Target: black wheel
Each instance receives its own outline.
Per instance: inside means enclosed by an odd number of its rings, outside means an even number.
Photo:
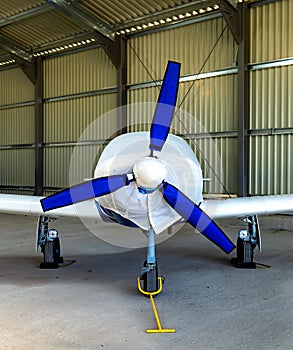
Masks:
[[[60,256],[60,242],[59,238],[57,238],[53,241],[50,241],[46,242],[43,248],[44,259],[44,263],[54,264],[58,265]]]
[[[159,287],[158,280],[158,264],[156,263],[154,264],[152,264],[150,271],[145,272],[142,276],[143,285],[142,288],[145,292],[153,292],[157,291]],[[146,268],[147,264],[146,261],[144,265]]]
[[[244,241],[240,238],[238,238],[237,241],[237,258],[238,262],[243,263],[252,263],[253,261],[253,250],[251,242],[245,241]]]

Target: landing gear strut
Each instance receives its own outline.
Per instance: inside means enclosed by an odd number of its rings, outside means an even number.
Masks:
[[[60,255],[61,250],[60,247],[60,242],[57,230],[48,228],[50,219],[47,217],[41,216],[43,217],[39,217],[37,229],[36,250],[37,252],[39,247],[40,247],[43,254],[44,261],[40,263],[40,269],[55,269],[59,267],[59,263],[63,263],[63,259]]]
[[[142,283],[142,287],[143,291],[150,293],[155,292],[159,289],[158,266],[155,254],[155,233],[153,229],[151,228],[148,233],[148,245],[147,260],[145,261],[141,271],[141,275],[140,279]]]
[[[248,228],[240,230],[238,234],[237,245],[237,257],[231,259],[231,263],[235,265],[235,266],[239,268],[254,269],[256,268],[256,264],[253,260],[255,249],[257,245],[261,252],[261,240],[259,227],[258,223],[257,216],[249,216],[243,220],[247,222]]]

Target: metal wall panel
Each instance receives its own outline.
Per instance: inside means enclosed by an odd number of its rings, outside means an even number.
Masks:
[[[117,130],[117,119],[111,118],[110,119],[102,117],[105,113],[117,106],[117,94],[107,94],[103,95],[100,95],[60,101],[50,102],[45,104],[44,113],[44,140],[46,143],[57,142],[71,142],[79,140],[81,134],[88,126],[98,118],[100,120],[99,127],[95,130],[93,130],[92,137],[93,140],[97,140],[106,138]]]
[[[24,73],[18,68],[13,68],[15,69],[0,70],[0,106],[10,104],[30,101],[34,100],[34,86]]]
[[[251,102],[250,109],[250,129],[279,128],[292,127],[293,123],[293,105],[292,101],[293,95],[293,91],[292,87],[293,83],[293,65],[260,70],[250,72],[250,98]]]
[[[181,75],[192,74],[198,73],[225,26],[225,21],[221,18],[200,22],[186,26],[159,32],[130,39],[128,46],[128,80],[129,84],[145,82],[163,78],[164,71],[168,60],[174,60],[182,63],[181,70]],[[204,68],[203,71],[207,72],[230,66],[235,62],[236,57],[236,45],[230,32],[227,28],[224,34]],[[147,67],[148,73],[143,66],[143,63]]]
[[[4,186],[6,185],[23,186],[34,186],[34,174],[35,170],[34,161],[34,149],[9,149],[5,150],[0,150],[0,165],[1,163],[0,172],[0,184]]]
[[[0,145],[30,144],[34,143],[34,106],[25,106],[25,102],[32,102],[34,99],[34,86],[21,69],[15,68],[0,71],[0,82],[1,86],[0,91],[0,113]],[[34,186],[34,149],[24,149],[16,148],[14,149],[0,149],[0,186]]]
[[[105,113],[116,107],[117,94],[108,94],[48,103],[45,106],[45,143],[58,143],[75,142],[79,140],[85,129],[89,128],[86,136],[82,138],[82,141],[92,141],[103,140],[113,136],[117,130],[117,116],[114,111],[109,114]],[[56,187],[64,187],[68,185],[68,173],[73,147],[65,145],[61,147],[57,144],[54,148],[52,145],[45,148],[45,186]],[[89,174],[87,170],[89,169],[93,170],[93,165],[87,162],[89,155],[86,151],[89,148],[85,148],[85,152],[81,154],[81,161],[86,163],[75,169],[78,169],[77,176],[81,180],[85,177],[92,177],[93,171]],[[84,150],[84,146],[80,146]]]
[[[204,179],[206,179],[203,190],[205,194],[218,194],[225,193],[223,194],[231,193],[233,194],[237,192],[237,179],[235,175],[235,170],[237,166],[237,139],[234,137],[208,137],[199,139],[187,140],[191,147],[194,151],[200,163]]]
[[[34,143],[34,137],[35,133],[34,124],[34,106],[23,106],[25,107],[9,108],[0,110],[0,145],[26,144],[30,144]]]
[[[237,126],[236,113],[237,115],[236,88],[236,75],[226,75],[223,76],[199,80],[197,80],[189,92],[192,82],[180,83],[179,91],[177,101],[177,106],[181,105],[181,109],[187,113],[184,115],[176,113],[172,126],[176,132],[181,134],[198,133],[202,131],[198,129],[197,123],[200,123],[207,132],[215,132],[236,130]],[[128,103],[151,102],[156,103],[161,86],[130,90],[128,94]],[[140,130],[139,125],[143,125],[151,122],[153,114],[153,109],[148,112],[143,109],[149,106],[142,104],[140,113],[134,113],[129,115],[129,124],[136,125],[136,128],[131,130]],[[184,97],[189,90],[188,96]]]
[[[293,163],[292,159],[293,149],[292,135],[274,135],[270,136],[250,136],[250,157],[249,155],[250,164],[249,193],[260,195],[267,194],[278,194],[293,193],[293,183],[292,179],[293,169]]]
[[[92,178],[97,161],[97,156],[102,149],[104,145],[76,145],[78,146],[49,147],[45,148],[45,181],[46,187],[58,187],[62,188],[82,181],[86,179]]]
[[[250,17],[251,25],[250,52],[251,52],[250,63],[274,60],[287,57],[293,57],[293,0],[283,0],[281,1],[277,1],[265,6],[261,6],[250,9]]]
[[[96,124],[87,135],[86,140],[91,141],[106,139],[117,131],[117,115],[113,112],[110,117],[104,116],[105,113],[117,107],[117,93],[100,93],[92,96],[88,93],[117,85],[117,71],[103,49],[96,48],[90,50],[45,60],[44,65],[44,94],[46,98],[44,108],[44,140],[46,144],[44,152],[45,162],[45,187],[64,187],[69,185],[69,167],[74,147],[67,143],[77,142],[84,131],[91,123],[97,120]],[[80,182],[83,178],[92,176],[92,165],[88,159],[92,157],[91,149],[98,146],[77,146],[82,148],[81,160],[83,164],[76,167],[76,177]],[[84,93],[84,97],[69,96],[78,93]],[[49,100],[53,97],[60,97],[56,100]]]
[[[44,97],[47,98],[97,90],[107,87],[112,87],[117,85],[117,74],[114,66],[102,48],[97,48],[69,55],[65,55],[45,60],[44,63]]]
[[[288,134],[288,128],[292,128],[293,118],[292,90],[293,78],[293,66],[280,67],[250,72],[251,97],[250,116],[250,128],[254,136],[250,136],[250,168],[249,193],[254,194],[266,194],[289,193],[293,191],[293,184],[292,177],[293,165],[291,160],[291,156],[293,151],[292,135]],[[279,128],[278,133],[285,135],[275,135],[275,128]]]
[[[180,84],[177,106],[182,105],[175,117],[172,126],[175,133],[185,135],[191,146],[195,151],[201,162],[205,177],[211,177],[212,181],[205,183],[205,192],[223,193],[222,183],[231,192],[236,192],[236,174],[233,170],[236,166],[236,139],[229,137],[206,137],[202,139],[189,139],[187,134],[200,134],[205,132],[214,133],[226,131],[235,131],[237,127],[236,80],[236,75],[227,75],[212,78],[197,80],[186,97],[185,95],[193,82],[185,82]],[[221,17],[212,20],[195,23],[187,26],[137,37],[129,40],[128,49],[128,76],[129,84],[136,84],[163,78],[168,59],[181,62],[181,76],[198,73],[223,30],[225,23]],[[210,72],[232,66],[235,61],[237,48],[230,32],[227,28],[222,37],[201,72]],[[131,130],[146,130],[151,121],[154,108],[142,104],[138,109],[138,113],[129,114],[129,122],[132,126]],[[149,87],[145,88],[135,88],[128,92],[128,103],[151,102],[155,103],[158,97],[160,87]],[[210,167],[214,168],[220,178],[220,182],[214,175]],[[224,172],[220,173],[221,168],[218,154],[222,160]],[[202,155],[208,158],[204,161]]]
[[[249,125],[251,135],[249,139],[249,167],[250,171],[249,180],[249,194],[275,194],[292,193],[293,189],[292,175],[293,171],[293,164],[291,160],[291,155],[293,151],[292,135],[288,133],[288,128],[292,128],[293,116],[292,95],[293,73],[293,65],[256,70],[250,72],[250,118]],[[293,11],[293,2],[289,0],[283,0],[267,5],[250,9],[251,27],[251,53],[250,62],[255,63],[276,60],[293,56],[293,25],[292,21]],[[274,131],[279,127],[278,134]]]

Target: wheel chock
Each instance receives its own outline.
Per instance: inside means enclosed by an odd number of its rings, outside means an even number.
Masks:
[[[158,277],[159,284],[159,288],[157,291],[153,292],[147,292],[142,289],[141,285],[140,278],[137,278],[138,284],[138,289],[141,293],[150,297],[151,302],[156,321],[158,329],[148,329],[147,328],[146,333],[174,333],[177,331],[174,329],[170,329],[162,328],[158,313],[156,308],[154,300],[154,296],[159,294],[162,290],[163,284],[163,279],[162,277]]]

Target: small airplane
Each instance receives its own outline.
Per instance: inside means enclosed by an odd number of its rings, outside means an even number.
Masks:
[[[237,242],[237,257],[233,262],[239,267],[254,268],[253,253],[256,247],[262,248],[257,216],[293,211],[293,195],[280,195],[239,198],[231,198],[224,200],[202,200],[203,179],[200,164],[190,146],[181,138],[170,133],[170,128],[174,114],[179,84],[180,70],[180,63],[169,61],[167,66],[151,126],[150,132],[134,132],[121,135],[113,139],[104,149],[99,159],[92,179],[72,186],[45,198],[33,196],[13,195],[0,194],[0,213],[32,215],[38,216],[37,237],[37,248],[40,247],[44,256],[43,268],[57,268],[60,261],[60,244],[57,230],[49,229],[50,218],[68,217],[93,218],[102,222],[112,221],[122,225],[141,229],[147,235],[147,256],[141,274],[142,289],[146,292],[158,291],[158,266],[155,251],[155,236],[185,220],[221,249],[228,254],[234,250],[235,245],[213,219],[231,217],[242,218],[248,223],[248,229],[239,231]],[[91,203],[91,210],[83,209],[83,202]]]

